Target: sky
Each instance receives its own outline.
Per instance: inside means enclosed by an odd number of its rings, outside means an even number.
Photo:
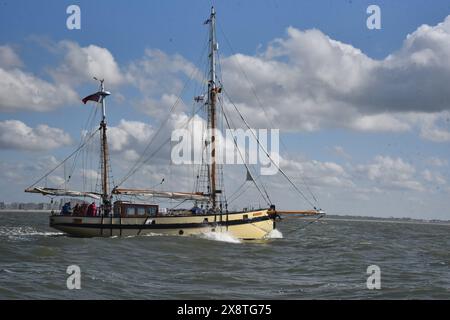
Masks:
[[[0,201],[49,201],[41,196],[26,194],[22,191],[71,153],[79,144],[84,132],[98,126],[98,107],[91,104],[83,105],[80,99],[98,89],[93,76],[105,78],[105,84],[112,93],[107,102],[109,141],[115,182],[120,181],[143,151],[161,123],[167,118],[167,127],[160,136],[169,136],[172,130],[183,124],[196,108],[192,97],[202,93],[206,58],[204,51],[208,29],[203,23],[208,17],[212,3],[216,8],[218,24],[217,29],[220,57],[220,76],[225,90],[253,128],[280,128],[282,142],[280,166],[295,182],[310,200],[310,190],[317,200],[317,205],[331,214],[432,219],[450,219],[450,89],[450,2],[409,0],[385,1],[330,0],[312,1],[266,0],[188,1],[50,1],[0,0]],[[191,189],[195,173],[194,167],[170,165],[169,145],[126,182],[126,186],[152,187],[165,178],[163,189]],[[310,205],[279,175],[264,180],[274,202],[281,209],[307,209]],[[88,190],[98,183],[95,140],[89,150],[80,156],[71,183]],[[225,167],[225,188],[231,195],[245,180],[245,172]],[[261,200],[252,186],[246,186],[232,206],[260,205]],[[77,4],[81,10],[81,30],[68,30],[66,8]],[[68,164],[44,181],[50,186],[63,186],[73,168]],[[381,29],[369,29],[366,23],[369,5],[378,5],[381,11]],[[200,118],[195,118],[197,126],[205,125]],[[232,108],[230,101],[225,98],[225,108]],[[176,102],[177,108],[170,116],[169,111]]]

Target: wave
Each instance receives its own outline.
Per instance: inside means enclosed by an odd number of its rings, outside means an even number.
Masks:
[[[35,229],[32,227],[0,227],[0,236],[14,237],[31,236],[55,236],[64,235],[64,233],[60,232],[55,232],[39,231]]]
[[[265,237],[267,239],[281,239],[283,238],[283,234],[277,229],[274,229],[268,233]]]
[[[132,235],[122,236],[119,238],[130,239],[144,237],[145,237],[168,236],[168,235],[160,233],[155,233],[149,232],[151,233],[145,233],[138,235]],[[113,236],[109,238],[116,238],[119,236]]]
[[[233,243],[241,243],[241,241],[240,240],[236,238],[228,232],[215,232],[209,231],[211,232],[206,232],[199,235],[200,238],[210,240],[222,242]]]
[[[161,236],[165,236],[165,235],[160,233],[156,233],[150,232],[151,233],[146,233],[139,236],[150,237]],[[134,236],[129,236],[132,237],[136,237]]]

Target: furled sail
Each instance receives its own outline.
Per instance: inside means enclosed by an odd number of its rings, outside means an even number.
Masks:
[[[58,196],[82,197],[87,197],[95,199],[101,199],[101,194],[93,192],[86,192],[70,190],[62,189],[51,188],[39,187],[35,187],[33,188],[29,188],[25,190],[25,192],[32,193],[39,193],[43,195]]]
[[[113,194],[126,195],[152,196],[155,197],[162,198],[179,199],[188,200],[207,201],[209,198],[209,196],[202,193],[191,193],[179,192],[161,191],[142,189],[127,189],[115,188],[112,192]]]

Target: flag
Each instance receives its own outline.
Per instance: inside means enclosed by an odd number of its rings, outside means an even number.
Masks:
[[[101,102],[102,97],[105,97],[110,95],[111,93],[108,91],[99,91],[94,94],[88,96],[82,99],[82,101],[85,105],[88,101]]]
[[[88,96],[82,99],[82,101],[85,105],[88,101],[90,101],[100,102],[101,101],[102,93],[100,91],[96,93]]]

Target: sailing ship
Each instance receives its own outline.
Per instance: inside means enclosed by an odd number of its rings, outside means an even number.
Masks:
[[[53,213],[49,218],[51,227],[76,237],[96,237],[129,236],[156,234],[183,236],[196,235],[209,232],[228,233],[235,238],[249,240],[266,238],[276,227],[276,221],[282,212],[278,211],[273,203],[268,201],[267,206],[259,209],[246,209],[235,211],[229,210],[221,188],[219,174],[221,169],[216,160],[216,140],[215,131],[217,127],[218,97],[222,90],[222,84],[218,81],[216,71],[216,57],[218,49],[216,38],[216,13],[213,7],[205,24],[209,25],[208,55],[209,65],[207,91],[203,96],[198,96],[195,101],[203,103],[207,114],[208,129],[211,133],[205,144],[210,161],[205,165],[206,189],[193,192],[179,192],[144,189],[123,188],[119,186],[112,186],[109,180],[110,158],[108,148],[106,110],[106,99],[111,93],[105,90],[104,79],[97,79],[100,83],[99,91],[83,99],[83,103],[94,101],[100,105],[102,110],[100,127],[85,138],[85,143],[99,133],[100,137],[100,165],[101,187],[99,191],[76,191],[66,188],[52,188],[36,185],[53,172],[56,168],[25,190],[25,192],[36,193],[51,197],[77,197],[85,199],[90,198],[100,203],[97,213],[84,211]],[[194,202],[192,209],[163,208],[154,202],[156,198]],[[314,207],[314,210],[289,212],[306,215],[316,215],[324,213]],[[150,197],[154,201],[135,201],[138,197]],[[81,144],[65,161],[77,153],[86,144]],[[246,163],[247,175],[251,175]],[[132,200],[122,200],[128,196]]]

